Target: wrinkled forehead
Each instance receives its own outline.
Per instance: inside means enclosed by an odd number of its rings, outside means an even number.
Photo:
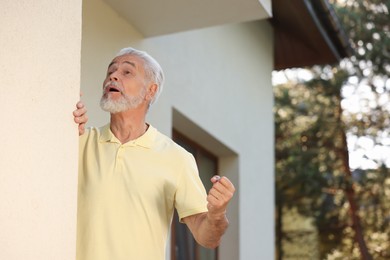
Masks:
[[[127,54],[123,55],[115,57],[109,65],[108,68],[112,67],[110,66],[114,66],[125,65],[123,64],[129,65],[135,69],[140,71],[144,71],[144,61],[140,58],[136,56]]]

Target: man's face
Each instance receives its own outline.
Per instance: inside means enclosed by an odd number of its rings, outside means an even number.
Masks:
[[[129,55],[124,55],[115,58],[110,64],[108,68],[106,77],[103,84],[103,95],[100,102],[102,109],[111,113],[116,113],[139,107],[142,103],[146,102],[145,98],[147,89],[146,89],[148,81],[145,78],[145,72],[143,66],[143,60],[135,56]]]

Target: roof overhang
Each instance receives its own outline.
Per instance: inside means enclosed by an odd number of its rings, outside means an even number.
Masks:
[[[274,27],[274,69],[279,70],[288,68],[312,66],[318,64],[332,64],[352,54],[348,41],[332,8],[327,0],[202,0],[165,0],[161,1],[155,0],[104,0],[120,15],[136,28],[143,36],[150,37],[232,23],[269,19]]]
[[[271,15],[271,0],[189,0],[164,0],[160,1],[152,0],[105,0],[110,6],[138,30],[144,37],[149,37],[214,26],[269,18]]]
[[[327,0],[273,0],[272,4],[273,14],[271,21],[274,27],[274,66],[275,70],[297,67],[304,67],[316,65],[331,64],[337,63],[341,59],[352,55],[352,50],[348,42],[348,39],[343,30],[332,7]]]

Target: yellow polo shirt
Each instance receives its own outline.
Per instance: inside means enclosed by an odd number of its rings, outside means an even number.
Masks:
[[[174,208],[176,208],[180,218],[207,211],[206,193],[198,174],[197,166],[192,155],[176,144],[169,138],[157,131],[154,127],[150,126],[145,134],[135,140],[122,144],[112,133],[108,125],[100,128],[90,128],[80,138],[79,177],[78,203],[77,246],[77,260],[163,260],[165,256],[165,248]]]

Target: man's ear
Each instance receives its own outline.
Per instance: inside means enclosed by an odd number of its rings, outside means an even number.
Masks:
[[[156,94],[158,89],[158,85],[155,83],[154,83],[150,85],[148,89],[148,91],[146,95],[146,98],[150,101],[154,99],[152,98],[154,98]]]

